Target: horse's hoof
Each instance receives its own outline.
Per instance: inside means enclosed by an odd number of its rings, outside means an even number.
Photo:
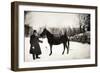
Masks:
[[[64,53],[61,54],[64,55]]]
[[[48,55],[51,56],[51,54]]]

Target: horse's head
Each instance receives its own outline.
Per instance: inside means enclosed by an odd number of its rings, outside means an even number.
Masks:
[[[45,37],[46,36],[47,30],[45,27],[43,31],[40,35],[41,37]]]

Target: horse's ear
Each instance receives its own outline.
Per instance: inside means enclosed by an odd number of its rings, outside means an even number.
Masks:
[[[46,24],[44,28],[46,31]]]
[[[44,29],[46,29],[46,26],[44,26]]]

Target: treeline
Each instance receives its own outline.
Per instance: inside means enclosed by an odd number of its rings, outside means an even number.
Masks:
[[[24,33],[25,37],[29,37],[32,33],[33,32],[33,28],[28,25],[25,25],[24,28]]]
[[[87,43],[90,44],[90,31],[87,31],[87,32],[74,35],[75,36],[70,37],[70,41],[74,41],[83,43]]]

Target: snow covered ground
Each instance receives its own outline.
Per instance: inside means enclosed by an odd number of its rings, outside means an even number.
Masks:
[[[40,45],[42,53],[40,56],[40,59],[34,60],[36,61],[44,61],[42,62],[47,61],[53,61],[64,60],[79,59],[85,59],[90,58],[90,45],[89,44],[85,44],[77,42],[74,42],[70,41],[70,47],[69,54],[67,54],[67,48],[65,51],[64,55],[62,55],[63,48],[63,44],[55,45],[53,45],[52,50],[52,54],[53,55],[49,56],[50,50],[49,45],[46,38],[44,39],[40,39],[43,40],[43,43],[40,43]],[[32,58],[32,54],[29,53],[30,47],[30,38],[25,38],[25,53],[24,58],[25,56],[25,62],[33,62],[34,61]]]

